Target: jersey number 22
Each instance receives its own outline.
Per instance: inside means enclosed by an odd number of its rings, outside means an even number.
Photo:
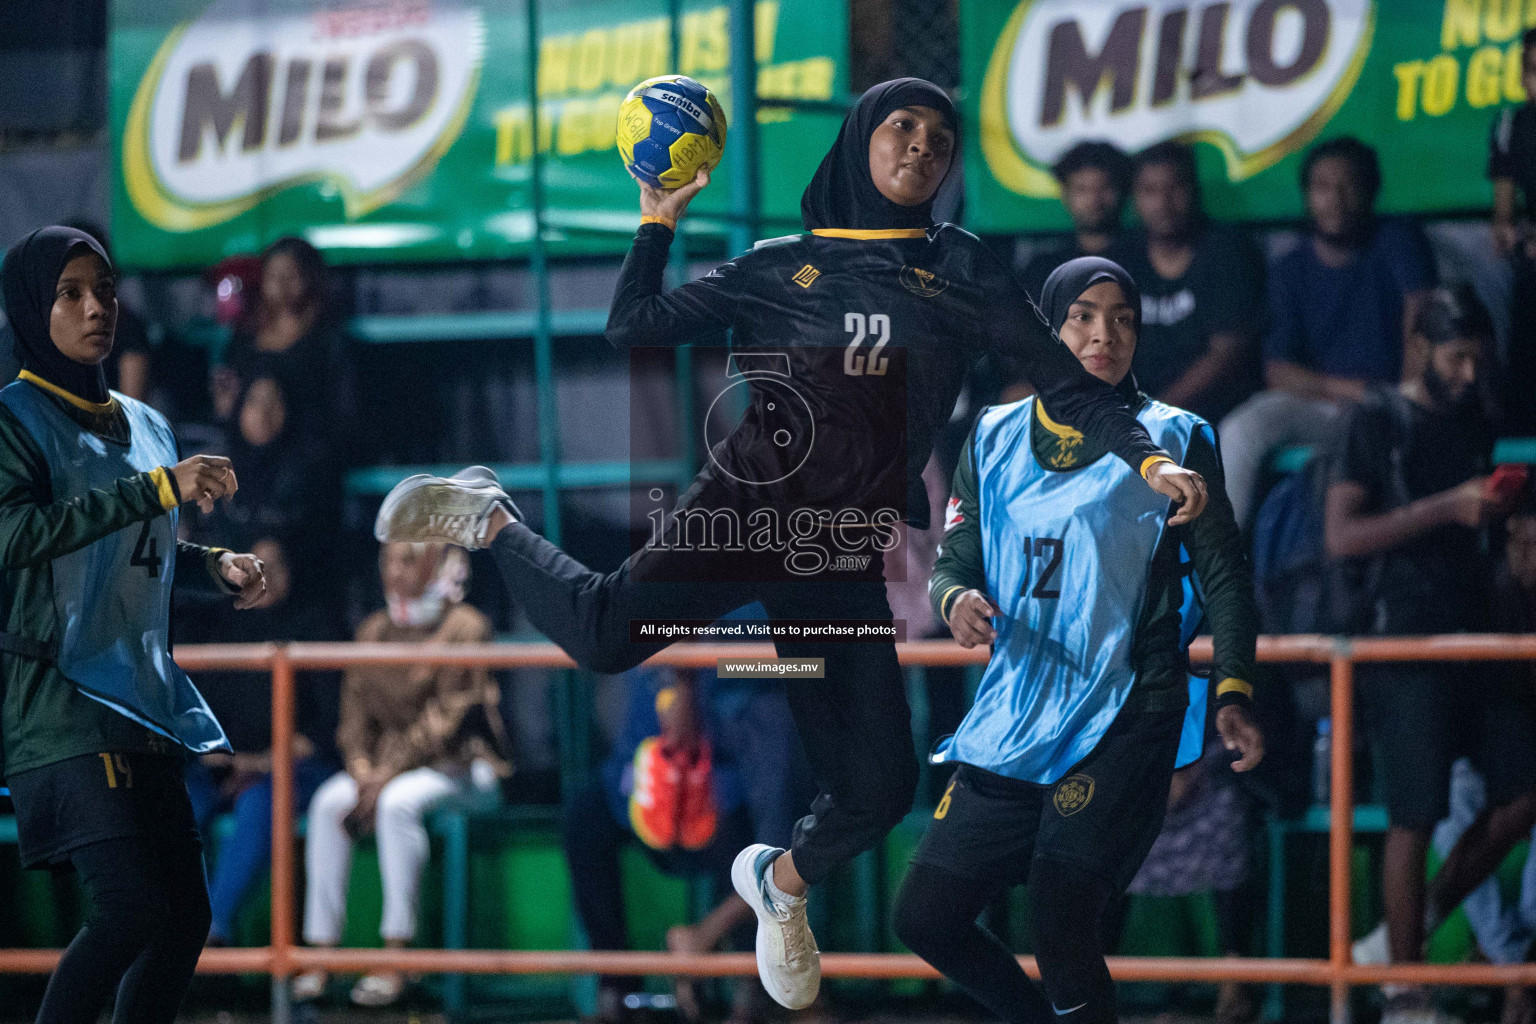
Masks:
[[[890,340],[890,317],[882,313],[867,314],[849,311],[845,316],[845,331],[853,336],[845,350],[844,371],[846,375],[885,375],[888,365],[889,357],[882,354],[882,350]],[[860,350],[867,337],[874,342],[867,356]]]

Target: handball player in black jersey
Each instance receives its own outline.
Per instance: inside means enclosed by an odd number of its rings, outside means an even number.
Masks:
[[[1179,505],[1174,524],[1194,519],[1206,503],[1204,480],[1167,459],[1112,388],[1088,374],[1051,331],[1005,265],[972,234],[931,220],[932,199],[953,165],[959,119],[947,95],[925,80],[906,78],[873,87],[853,107],[801,200],[805,234],[765,242],[700,279],[666,292],[661,280],[677,221],[709,176],[667,193],[641,185],[642,222],[620,275],[605,336],[618,348],[674,346],[730,329],[733,370],[750,391],[748,411],[727,437],[709,446],[709,461],[647,544],[614,573],[594,573],[527,528],[490,470],[476,466],[450,478],[412,477],[385,498],[375,530],[380,540],[441,541],[490,550],[507,586],[536,627],[586,669],[613,674],[634,666],[670,643],[632,638],[633,620],[711,620],[758,599],[774,620],[891,620],[883,568],[899,520],[926,527],[929,506],[920,475],[974,360],[990,351],[1032,380],[1050,414],[1113,452]],[[911,807],[918,771],[902,677],[893,641],[779,641],[780,657],[824,659],[824,679],[793,681],[786,687],[795,722],[821,791],[796,829],[790,851],[751,846],[737,858],[732,881],[759,918],[757,959],[764,986],[785,1007],[800,1008],[814,1000],[819,987],[819,956],[804,913],[806,888],[881,839]],[[861,550],[868,558],[826,557]]]

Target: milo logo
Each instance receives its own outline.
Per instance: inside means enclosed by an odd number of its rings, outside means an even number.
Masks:
[[[394,0],[272,14],[268,0],[216,0],[200,16],[170,32],[138,85],[123,132],[122,161],[126,192],[137,211],[148,221],[168,231],[194,231],[229,220],[278,191],[303,183],[341,198],[349,219],[388,203],[433,166],[461,132],[478,84],[483,37],[480,11],[452,0]]]
[[[1371,43],[1373,0],[1226,0],[1202,3],[1177,0],[1135,4],[1084,4],[1075,0],[1024,0],[1013,12],[992,52],[981,95],[981,149],[995,178],[1017,193],[1043,198],[1058,194],[1048,168],[1074,143],[1086,138],[1109,138],[1130,151],[1170,138],[1205,141],[1222,150],[1231,181],[1250,177],[1305,145],[1338,109],[1355,84]]]

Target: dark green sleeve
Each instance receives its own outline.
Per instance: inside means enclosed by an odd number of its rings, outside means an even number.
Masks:
[[[191,584],[196,589],[205,591],[212,590],[227,594],[238,593],[238,589],[229,585],[218,571],[218,558],[229,549],[208,547],[178,539],[175,568],[175,578],[178,585],[185,583]]]
[[[1207,481],[1209,500],[1202,515],[1184,527],[1183,543],[1188,550],[1205,597],[1206,614],[1215,648],[1212,669],[1213,694],[1216,706],[1232,703],[1247,703],[1250,698],[1259,617],[1254,596],[1252,570],[1227,493],[1218,453],[1203,433],[1196,433],[1190,445],[1185,467],[1200,473]],[[1243,685],[1231,686],[1222,693],[1222,684],[1231,679]]]
[[[80,549],[131,524],[155,518],[166,511],[161,502],[156,477],[148,472],[118,479],[109,488],[92,490],[90,494],[54,501],[45,458],[13,414],[0,405],[0,568],[8,570],[37,565]]]
[[[963,448],[953,479],[952,493],[946,508],[945,531],[942,537],[939,554],[929,584],[929,596],[936,615],[947,624],[949,610],[956,596],[968,588],[987,592],[979,518],[978,491],[973,455],[974,429]]]

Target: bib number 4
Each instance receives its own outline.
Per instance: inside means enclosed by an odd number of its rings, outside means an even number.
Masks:
[[[129,563],[132,567],[143,567],[151,578],[159,578],[163,560],[159,551],[157,538],[152,534],[151,521],[144,521],[141,525],[141,529]]]

